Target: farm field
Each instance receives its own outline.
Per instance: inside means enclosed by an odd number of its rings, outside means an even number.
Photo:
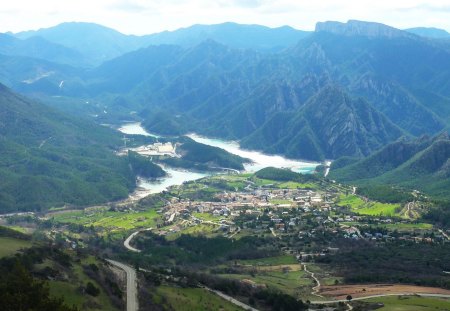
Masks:
[[[21,249],[31,247],[32,243],[30,241],[19,239],[8,237],[0,237],[0,258],[13,255],[19,251]]]
[[[398,213],[401,207],[400,204],[383,203],[374,201],[365,202],[364,200],[359,197],[355,195],[346,195],[342,194],[339,199],[338,206],[349,206],[353,212],[363,215],[376,216],[399,216]]]
[[[157,290],[157,300],[165,299],[175,311],[207,311],[211,310],[234,311],[242,311],[243,309],[236,306],[214,294],[207,291],[207,290],[199,288],[180,288],[176,287],[160,286]]]
[[[347,295],[351,295],[354,298],[385,294],[399,294],[399,295],[407,293],[424,294],[439,294],[450,295],[450,290],[443,289],[439,288],[431,287],[408,285],[379,284],[361,284],[357,285],[348,285],[326,286],[321,286],[321,295],[328,297],[332,297],[336,299],[345,299]]]
[[[87,210],[81,211],[73,211],[65,213],[61,213],[53,215],[53,219],[57,222],[64,223],[70,223],[87,226],[101,227],[110,231],[114,231],[129,230],[137,228],[146,228],[155,226],[157,217],[161,217],[157,213],[155,209],[151,209],[147,211],[139,212],[120,212],[108,211],[105,209],[98,209],[91,211]]]
[[[383,303],[384,307],[376,310],[385,311],[429,311],[433,310],[438,311],[444,311],[450,310],[450,299],[440,298],[421,297],[411,296],[394,296],[392,297],[385,297],[369,299],[364,301],[370,302],[374,302]]]

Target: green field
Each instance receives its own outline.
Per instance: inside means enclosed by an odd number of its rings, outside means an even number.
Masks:
[[[304,271],[290,271],[286,272],[280,271],[258,271],[253,274],[221,274],[220,276],[232,279],[236,279],[241,280],[245,279],[256,283],[259,285],[266,285],[267,287],[277,289],[288,294],[298,297],[301,291],[303,291],[303,287],[307,287],[312,285],[312,281]]]
[[[13,255],[19,251],[21,249],[31,247],[32,243],[30,241],[18,239],[7,237],[0,237],[0,258]]]
[[[423,223],[396,223],[392,224],[380,224],[376,226],[384,228],[391,230],[407,231],[422,230],[429,230],[433,228],[433,224]]]
[[[192,215],[202,220],[208,221],[217,222],[221,219],[224,217],[219,216],[215,216],[209,213],[202,213],[194,212]]]
[[[179,288],[164,286],[160,286],[157,290],[157,294],[165,299],[175,311],[208,311],[212,310],[233,311],[240,311],[244,309],[236,306],[214,294],[204,289],[196,288]]]
[[[215,232],[218,227],[210,224],[201,224],[196,226],[188,227],[184,228],[178,232],[168,234],[166,237],[167,240],[174,240],[181,236],[183,234],[187,234],[195,236],[199,236],[200,235],[210,237],[218,235]]]
[[[285,182],[278,184],[277,185],[278,188],[283,189],[316,189],[318,188],[317,184],[311,183],[302,183],[290,181],[289,182]]]
[[[85,274],[81,265],[77,264],[71,268],[72,276],[70,282],[60,281],[49,281],[50,294],[54,297],[62,297],[68,306],[75,305],[81,310],[117,310],[111,303],[108,297],[97,283]],[[82,286],[86,286],[87,282],[92,282],[96,287],[100,289],[100,294],[96,297],[91,296],[83,293],[78,289]],[[82,264],[94,263],[98,265],[100,264],[92,256],[82,260]]]
[[[92,211],[78,211],[56,214],[52,217],[55,221],[63,223],[72,223],[87,226],[102,227],[110,231],[127,230],[138,228],[143,228],[154,227],[156,223],[155,221],[159,216],[156,211],[157,210],[152,209],[142,212],[118,212],[108,211],[103,209]]]
[[[402,296],[389,296],[391,297],[373,298],[364,301],[371,302],[376,302],[383,303],[384,307],[376,310],[385,311],[429,311],[433,310],[438,311],[446,311],[450,310],[450,300],[442,298],[416,297]]]
[[[352,211],[359,214],[363,215],[378,216],[398,216],[398,212],[401,208],[400,204],[380,203],[382,202],[370,201],[366,202],[358,196],[354,195],[346,195],[342,194],[339,198],[338,206],[349,206]]]
[[[298,262],[294,256],[288,255],[281,255],[283,256],[270,257],[257,259],[247,260],[239,260],[239,264],[246,265],[283,265],[298,264]]]

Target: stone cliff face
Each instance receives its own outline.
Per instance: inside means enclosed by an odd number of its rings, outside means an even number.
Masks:
[[[382,37],[386,38],[413,37],[414,35],[398,29],[379,23],[358,21],[356,20],[350,20],[346,23],[336,22],[337,21],[317,22],[315,30],[317,32],[327,32],[339,35],[352,36]]]

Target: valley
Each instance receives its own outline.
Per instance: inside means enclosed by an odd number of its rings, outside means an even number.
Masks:
[[[139,265],[138,282],[140,307],[150,302],[156,308],[162,296],[181,290],[208,288],[221,294],[216,299],[205,294],[205,299],[218,300],[223,295],[232,297],[259,310],[266,310],[268,305],[259,293],[266,291],[294,297],[309,302],[311,307],[332,303],[328,298],[334,298],[337,307],[341,298],[351,294],[355,299],[354,306],[371,305],[369,301],[385,295],[417,295],[425,297],[430,293],[448,295],[449,291],[425,286],[445,284],[449,241],[439,227],[402,213],[402,209],[410,206],[409,202],[397,204],[383,204],[352,194],[351,188],[314,175],[302,175],[282,169],[268,168],[253,173],[235,174],[221,174],[170,186],[162,193],[150,195],[139,201],[93,207],[78,211],[60,211],[39,215],[18,216],[12,215],[4,220],[7,226],[36,227],[69,253],[95,249],[108,258]],[[379,274],[387,259],[393,269],[397,265],[389,254],[400,246],[405,249],[398,259],[402,266],[414,257],[416,251],[436,252],[437,262],[414,261],[402,268],[400,274]],[[409,285],[394,291],[374,285],[376,295],[368,281],[374,276],[379,284],[412,277],[423,287]],[[382,248],[387,257],[373,254],[380,262],[372,262],[373,273],[364,269],[365,263],[355,255]],[[361,290],[357,294],[345,284],[356,282]],[[353,257],[348,259],[353,271],[349,270],[341,256],[349,256],[350,251]],[[419,196],[415,201],[427,205],[427,199]],[[414,274],[415,266],[428,277]],[[194,303],[195,298],[184,298],[187,304]],[[367,295],[368,301],[359,299]],[[250,294],[253,299],[243,298]],[[363,209],[359,204],[368,204]]]
[[[317,22],[314,31],[231,23],[200,25],[152,34],[130,35],[93,23],[71,22],[37,30],[0,34],[0,300],[5,310],[125,310],[129,311],[242,310],[264,311],[339,310],[371,311],[376,310],[450,311],[450,35],[444,30],[418,27],[403,30],[375,22],[351,20],[347,22]]]

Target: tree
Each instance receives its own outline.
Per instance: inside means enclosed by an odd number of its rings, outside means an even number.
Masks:
[[[352,296],[351,295],[347,295],[346,299],[347,301],[351,301],[352,300]]]
[[[29,310],[42,311],[77,311],[77,308],[65,305],[62,299],[55,299],[50,297],[49,289],[46,283],[34,279],[21,263],[16,262],[12,270],[7,274],[5,278],[0,281],[0,300],[2,310],[8,310],[25,311]]]
[[[90,295],[95,297],[99,295],[100,294],[100,290],[96,287],[94,285],[92,282],[88,282],[85,289],[86,293]]]

